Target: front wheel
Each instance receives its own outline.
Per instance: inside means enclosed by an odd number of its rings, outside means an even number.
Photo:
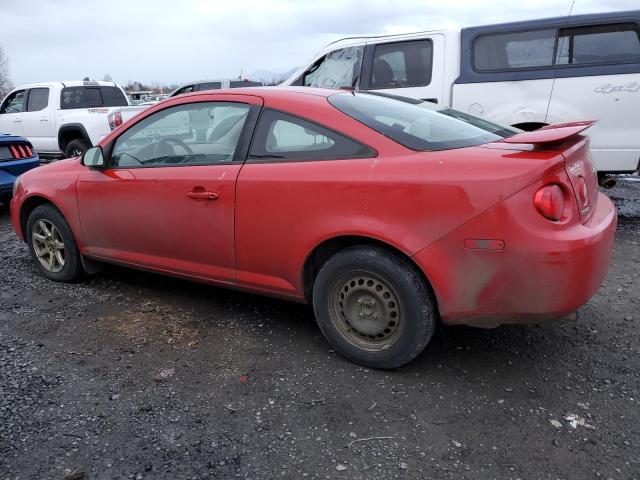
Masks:
[[[437,321],[435,302],[432,293],[416,267],[399,255],[378,247],[349,247],[339,252],[327,261],[318,274],[313,291],[313,305],[319,327],[330,344],[343,356],[354,362],[368,367],[388,369],[400,367],[415,358],[425,347],[433,335]]]
[[[85,141],[81,139],[76,139],[69,142],[66,149],[65,153],[68,158],[75,157],[79,157],[83,155],[89,147]]]
[[[45,204],[35,208],[28,218],[26,229],[26,238],[31,254],[39,271],[48,278],[57,281],[69,282],[79,278],[83,272],[80,254],[69,226],[60,212],[51,205]]]

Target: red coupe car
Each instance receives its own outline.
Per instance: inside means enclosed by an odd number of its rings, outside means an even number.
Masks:
[[[483,326],[540,321],[572,314],[597,291],[608,269],[617,217],[611,201],[598,191],[597,177],[591,163],[588,138],[579,134],[590,122],[552,126],[533,132],[518,132],[427,102],[370,93],[302,88],[251,88],[183,95],[157,104],[120,127],[82,157],[54,163],[24,174],[16,183],[11,218],[17,234],[26,241],[39,270],[51,280],[70,281],[95,270],[99,262],[110,262],[160,273],[312,303],[320,330],[339,353],[364,366],[396,368],[417,356],[429,342],[437,322]]]

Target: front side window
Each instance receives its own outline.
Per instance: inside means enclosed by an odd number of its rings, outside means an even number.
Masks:
[[[32,112],[39,111],[45,109],[48,105],[49,92],[49,88],[34,88],[29,91],[27,106],[27,111]]]
[[[189,85],[181,88],[174,92],[171,96],[172,97],[184,94],[193,92],[195,90],[195,86],[193,85]]]
[[[9,113],[22,113],[24,106],[25,90],[15,92],[8,97],[3,104],[0,110],[0,114]]]
[[[328,88],[352,87],[357,81],[362,62],[363,51],[363,47],[350,47],[331,52],[315,63],[303,76],[303,80],[302,84],[305,86]]]
[[[309,121],[274,110],[265,110],[261,116],[252,145],[250,155],[252,159],[259,160],[268,159],[311,160],[371,157],[374,153],[371,149],[357,142]]]
[[[448,108],[438,106],[430,102],[387,95],[359,92],[335,94],[329,97],[329,102],[339,110],[383,135],[412,150],[425,151],[433,151],[467,147],[500,140],[515,133],[514,131]]]
[[[427,85],[431,82],[432,60],[432,42],[428,40],[415,41],[380,44],[375,46],[371,78],[371,88],[378,89],[423,86]]]
[[[557,64],[567,64],[578,65],[617,62],[640,62],[640,37],[637,24],[619,24],[579,27],[560,30],[557,60]]]
[[[78,86],[76,87],[66,87],[61,90],[61,109],[72,109],[103,107],[103,102],[99,87],[90,87]]]
[[[171,107],[157,112],[135,124],[116,139],[111,156],[110,165],[116,167],[151,167],[164,166],[207,165],[223,163],[230,163],[233,159],[239,138],[250,108],[249,105],[229,102],[198,102]]]
[[[520,32],[481,36],[476,39],[473,46],[473,60],[476,71],[497,71],[552,66],[554,62],[554,52],[557,32],[556,28],[536,31]]]

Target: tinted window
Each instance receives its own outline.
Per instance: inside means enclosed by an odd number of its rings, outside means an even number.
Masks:
[[[99,87],[89,87],[80,86],[76,87],[66,87],[61,90],[61,109],[73,109],[99,107],[103,106],[103,103]]]
[[[230,81],[230,88],[252,87],[258,86],[262,86],[262,84],[258,82],[256,82],[245,80],[241,80],[233,81],[234,80]]]
[[[448,108],[440,107],[430,102],[391,96],[362,93],[341,93],[329,97],[329,102],[344,113],[397,142],[413,150],[442,150],[472,146],[499,140],[515,133],[502,127]]]
[[[633,24],[617,24],[609,25],[592,26],[566,29],[561,30],[558,49],[557,64],[584,64],[618,62],[635,62],[640,61],[640,40],[637,25]]]
[[[221,82],[209,82],[205,83],[199,84],[199,89],[200,91],[204,90],[221,89]],[[183,93],[187,93],[185,92],[180,92]]]
[[[419,40],[421,41],[401,42],[376,45],[372,67],[371,88],[393,88],[429,85],[431,78],[432,54],[432,42],[427,40]]]
[[[329,53],[324,57],[316,62],[303,76],[303,85],[317,87],[332,88],[349,87],[353,85],[359,74],[362,61],[363,47],[350,47]]]
[[[480,71],[503,70],[552,66],[554,62],[554,53],[557,31],[553,29],[544,30],[501,34],[481,36],[476,39],[473,46],[473,58],[475,69]]]
[[[232,162],[240,134],[250,108],[245,104],[222,102],[199,102],[171,107],[157,112],[134,125],[117,138],[111,156],[111,165],[118,167],[134,167],[204,165]]]
[[[23,111],[24,101],[25,95],[25,91],[18,91],[9,96],[4,102],[0,113],[19,113]]]
[[[251,150],[250,156],[255,159],[292,159],[296,160],[311,159],[333,159],[371,156],[375,154],[371,149],[359,143],[309,121],[274,110],[264,110],[260,118]]]
[[[125,96],[122,92],[120,88],[113,86],[101,86],[100,90],[103,102],[103,106],[109,107],[120,106],[127,106],[128,104],[127,100]]]
[[[27,103],[27,111],[32,112],[38,111],[42,110],[48,106],[49,88],[35,88],[29,90],[29,93]]]

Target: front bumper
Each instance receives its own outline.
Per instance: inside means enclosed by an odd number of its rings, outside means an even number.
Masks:
[[[585,225],[574,219],[563,224],[553,224],[539,215],[531,205],[531,191],[522,195],[517,193],[413,256],[433,285],[443,323],[490,327],[508,323],[533,323],[569,315],[587,302],[598,290],[607,273],[612,251],[617,218],[615,208],[609,198],[599,192],[595,212]],[[465,239],[499,239],[503,241],[504,249],[472,249],[464,247]]]

